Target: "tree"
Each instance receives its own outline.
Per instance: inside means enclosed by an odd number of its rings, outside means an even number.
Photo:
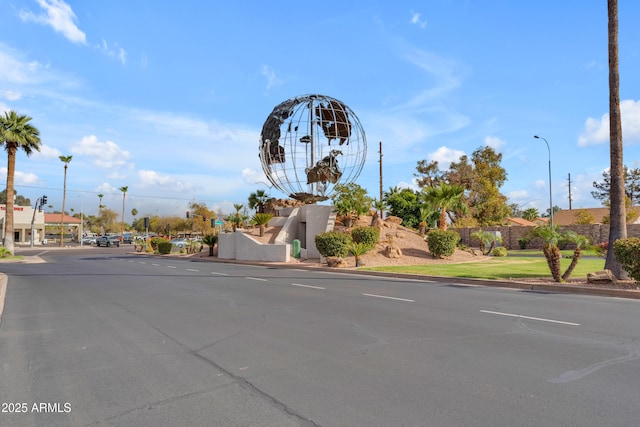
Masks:
[[[273,217],[273,215],[269,213],[256,213],[253,217],[251,221],[255,224],[259,226],[259,235],[260,237],[264,236],[265,228],[268,223]]]
[[[585,225],[592,224],[596,221],[595,220],[594,216],[586,209],[582,208],[583,209],[578,209],[574,216],[574,218],[575,218],[573,223],[579,225]]]
[[[31,202],[30,199],[18,194],[14,192],[15,205],[20,206],[31,206]],[[0,204],[6,204],[6,189],[5,189],[0,192]]]
[[[621,122],[618,59],[618,0],[608,0],[608,46],[609,68],[609,116],[610,138],[610,173],[611,177],[610,200],[610,214],[609,243],[612,247],[618,239],[623,239],[627,238],[626,221],[625,196],[623,162],[622,128]],[[604,268],[609,270],[619,279],[628,279],[628,274],[623,268],[621,263],[616,259],[614,251],[608,251]]]
[[[631,200],[631,206],[636,205],[640,202],[640,168],[629,169],[627,166],[622,167],[625,180],[625,196]],[[603,178],[602,182],[593,181],[594,190],[590,192],[594,199],[601,201],[603,205],[608,207],[610,204],[609,202],[611,186],[611,176],[609,170],[605,170],[602,174]]]
[[[124,223],[125,205],[125,201],[126,193],[128,190],[128,186],[124,186],[119,188],[119,189],[123,194],[122,214],[122,218],[121,223],[122,221],[121,232],[121,236],[124,237],[124,230],[125,232]]]
[[[218,235],[216,234],[209,234],[203,237],[203,243],[207,245],[209,249],[209,256],[213,256],[214,254],[214,249],[215,245],[218,241]]]
[[[470,234],[471,238],[478,240],[480,249],[483,255],[489,255],[494,248],[496,243],[502,243],[502,238],[493,233],[484,231],[482,229]]]
[[[133,218],[133,222],[137,221],[136,220],[136,216],[138,215],[138,210],[135,208],[134,207],[131,211],[131,213]]]
[[[434,209],[440,209],[440,217],[438,223],[438,228],[442,230],[447,230],[447,210],[454,209],[465,210],[466,208],[462,200],[464,192],[464,187],[457,185],[451,185],[443,183],[436,187],[430,187],[425,190],[425,198],[428,203],[432,205]]]
[[[8,252],[14,253],[14,191],[16,152],[20,149],[28,156],[34,151],[39,151],[41,142],[39,135],[40,131],[29,123],[33,119],[25,115],[19,115],[13,110],[4,113],[4,117],[0,117],[0,144],[4,144],[5,149],[7,153],[7,177],[6,192],[7,200],[6,206],[5,227],[4,246]]]
[[[418,227],[421,220],[420,215],[420,207],[422,204],[418,196],[414,190],[407,188],[403,188],[393,187],[383,195],[385,203],[389,208],[388,215],[394,216],[402,218],[402,223],[405,227],[414,228]]]
[[[64,218],[66,198],[66,186],[67,170],[69,162],[73,159],[71,155],[67,156],[62,156],[62,155],[58,157],[64,164],[64,175],[63,196],[62,207],[60,227],[60,242],[59,246],[61,247],[63,246],[64,230]]]
[[[233,204],[235,211],[235,213],[228,216],[226,220],[232,223],[232,228],[234,232],[242,225],[247,218],[247,217],[239,212],[244,208],[244,204]]]
[[[420,188],[431,187],[436,186],[443,182],[445,178],[445,174],[439,169],[439,165],[437,161],[432,161],[428,163],[424,160],[420,160],[422,161],[418,161],[416,169],[418,171],[413,175],[417,178],[416,183]]]
[[[542,239],[543,243],[543,251],[553,278],[557,282],[561,282],[568,279],[576,266],[581,256],[581,249],[589,244],[589,238],[571,231],[564,232],[560,232],[558,226],[549,226],[539,226],[530,231],[530,236]],[[568,242],[573,242],[576,246],[571,263],[562,275],[560,261],[562,256],[558,245],[561,240]]]
[[[263,189],[259,189],[255,192],[250,194],[248,200],[248,204],[250,209],[255,209],[257,213],[264,213],[266,204],[269,200],[269,196]]]
[[[334,186],[334,192],[331,198],[337,213],[346,219],[347,226],[351,226],[354,220],[363,214],[367,213],[372,205],[374,199],[368,196],[365,189],[355,183],[339,184]]]
[[[102,194],[98,194],[99,200],[99,212],[104,206],[102,204],[102,198],[105,196]]]
[[[539,211],[534,206],[523,211],[522,218],[531,221],[539,217],[540,217]]]

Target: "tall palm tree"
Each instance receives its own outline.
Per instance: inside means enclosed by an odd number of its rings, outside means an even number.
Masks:
[[[457,185],[451,185],[446,183],[442,183],[436,187],[429,187],[424,189],[425,195],[425,200],[435,208],[440,210],[440,218],[438,222],[438,228],[442,230],[447,230],[447,210],[457,210],[465,212],[467,208],[462,199],[464,192],[464,187]]]
[[[256,209],[256,213],[265,213],[265,205],[269,200],[269,196],[263,189],[259,189],[254,193],[249,194],[248,203],[250,209]]]
[[[5,113],[4,117],[0,117],[0,144],[4,144],[5,149],[7,153],[7,173],[6,196],[7,196],[6,207],[4,245],[8,252],[14,253],[14,199],[15,191],[14,187],[16,154],[19,148],[29,157],[34,150],[39,152],[41,141],[39,135],[40,131],[29,123],[33,119],[25,115],[19,115],[13,110]]]
[[[64,230],[64,217],[66,198],[66,186],[67,170],[69,162],[73,159],[71,155],[67,156],[62,156],[62,155],[58,157],[64,164],[64,180],[63,193],[62,210],[60,222],[60,242],[59,246],[61,247],[63,246]]]
[[[128,190],[128,186],[124,186],[119,188],[119,189],[123,194],[122,216],[122,220],[121,235],[123,239],[124,237],[124,225],[125,205],[125,201],[126,193]]]
[[[99,200],[99,211],[101,210],[103,206],[102,203],[102,198],[105,196],[102,194],[98,194]]]
[[[622,132],[620,105],[618,57],[618,0],[608,0],[608,45],[609,67],[609,102],[610,134],[610,217],[609,246],[613,247],[614,242],[619,239],[627,238],[625,198]],[[628,279],[628,274],[617,260],[614,251],[608,251],[604,269],[609,269],[618,279]]]

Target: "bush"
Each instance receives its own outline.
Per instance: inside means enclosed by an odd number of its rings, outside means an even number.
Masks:
[[[315,236],[315,245],[321,255],[325,257],[335,256],[344,258],[349,254],[348,245],[351,241],[351,237],[349,234],[341,232],[332,231],[321,233]]]
[[[597,256],[601,257],[606,259],[609,246],[609,241],[594,245],[593,248]]]
[[[172,245],[170,242],[166,241],[161,241],[157,243],[158,249],[158,253],[161,254],[170,254],[171,252]]]
[[[518,239],[519,248],[523,250],[527,248],[527,246],[530,242],[530,239],[526,237],[522,237]]]
[[[374,248],[378,241],[380,236],[380,230],[376,227],[356,227],[351,232],[351,237],[353,242],[360,243],[364,244],[368,250]]]
[[[492,254],[492,256],[497,257],[506,257],[507,255],[507,250],[506,248],[501,246],[502,247],[497,247],[493,249]]]
[[[431,254],[435,257],[439,257],[441,258],[453,255],[455,251],[456,245],[460,239],[459,235],[456,231],[450,230],[445,231],[443,230],[432,230],[427,237],[428,247]]]
[[[614,242],[614,247],[613,247],[616,258],[623,268],[636,282],[640,282],[640,238],[630,238],[626,239],[619,239]]]

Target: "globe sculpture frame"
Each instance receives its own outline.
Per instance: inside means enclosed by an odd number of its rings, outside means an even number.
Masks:
[[[359,119],[349,107],[337,99],[325,95],[311,94],[288,99],[275,107],[264,123],[260,138],[259,156],[265,175],[273,186],[294,199],[307,203],[311,203],[326,200],[331,196],[335,185],[353,183],[363,169],[366,156],[366,136]]]

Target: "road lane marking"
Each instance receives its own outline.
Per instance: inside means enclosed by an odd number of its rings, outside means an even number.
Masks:
[[[578,323],[569,322],[550,319],[534,317],[526,316],[521,315],[517,314],[498,312],[485,310],[480,310],[482,313],[498,315],[502,316],[520,318],[524,319],[541,321],[546,322],[561,324],[573,326],[580,326],[580,324]]]
[[[225,273],[215,272],[211,272],[211,274],[224,276],[228,276],[229,275]]]
[[[174,269],[178,267],[168,265],[167,268],[174,268]]]
[[[160,264],[154,263],[153,262],[152,266],[160,266]]]
[[[246,279],[260,281],[268,281],[268,280],[263,278],[249,277],[245,277]]]
[[[366,293],[361,295],[366,296],[380,298],[394,300],[408,302],[415,302],[415,300],[400,298],[388,296],[372,294],[368,294]]]
[[[146,262],[140,261],[137,263],[142,264],[146,264]]]
[[[315,289],[324,290],[326,289],[323,287],[308,285],[293,283],[290,284],[293,286],[302,287]]]
[[[197,272],[200,270],[188,268],[186,270],[188,271]]]

